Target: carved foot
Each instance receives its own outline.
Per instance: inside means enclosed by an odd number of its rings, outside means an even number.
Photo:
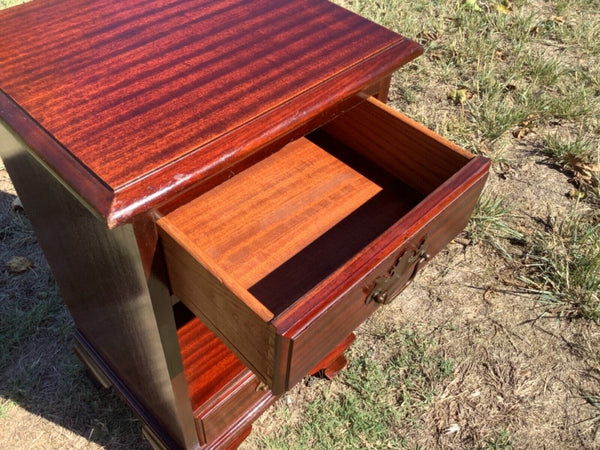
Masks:
[[[310,371],[310,375],[315,375],[322,376],[329,380],[336,376],[337,374],[347,366],[348,362],[344,354],[344,353],[354,341],[356,336],[352,333],[339,344],[316,366]]]

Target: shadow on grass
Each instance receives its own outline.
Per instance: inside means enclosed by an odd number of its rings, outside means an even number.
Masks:
[[[28,442],[3,442],[6,437],[24,435],[19,430],[28,425],[14,418],[8,405],[12,402],[32,413],[106,448],[114,449],[149,448],[141,433],[140,425],[129,410],[112,391],[101,388],[88,377],[85,368],[72,351],[74,325],[26,216],[22,209],[13,210],[14,195],[0,191],[0,410],[1,433],[0,448],[18,448]],[[9,270],[6,264],[14,256],[27,257],[34,265],[24,272],[16,273]],[[52,425],[40,428],[38,436],[53,434]],[[63,448],[73,446],[66,436]],[[56,432],[59,436],[62,432],[57,426]]]

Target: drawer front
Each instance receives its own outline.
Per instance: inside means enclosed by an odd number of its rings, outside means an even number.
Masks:
[[[204,436],[205,440],[203,443],[213,441],[226,430],[231,424],[236,422],[240,419],[257,404],[261,403],[261,399],[273,396],[264,385],[252,373],[248,372],[245,376],[227,389],[222,394],[213,404],[201,411],[196,411],[195,414],[199,431],[199,436]]]
[[[405,288],[424,265],[426,259],[433,257],[451,241],[465,227],[485,182],[485,178],[480,178],[428,222],[416,224],[416,230],[410,230],[405,242],[386,254],[380,254],[381,258],[372,270],[341,294],[336,291],[334,283],[317,288],[312,295],[318,297],[336,296],[336,300],[326,305],[317,313],[313,308],[313,316],[305,316],[308,320],[297,321],[285,335],[291,342],[291,346],[287,386],[292,386],[303,378],[311,367],[323,358],[334,344],[339,342],[353,331],[379,307],[386,306],[371,297],[377,293],[378,282],[388,280],[392,271],[398,268],[398,261],[413,255],[419,256],[422,250],[427,253],[406,266],[405,271],[398,274],[396,289],[389,292],[386,301],[402,301],[394,298]]]

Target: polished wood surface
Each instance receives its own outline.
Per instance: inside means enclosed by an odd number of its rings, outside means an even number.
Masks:
[[[410,118],[375,99],[370,98],[363,104],[350,110],[324,126],[325,131],[404,181],[415,190],[427,195],[443,183],[473,158],[472,154],[440,136]]]
[[[372,99],[360,104],[338,119],[343,127],[353,128],[356,139],[348,139],[347,144],[325,132],[330,129],[335,135],[339,127],[335,122],[291,145],[158,221],[174,293],[278,394],[293,386],[377,308],[377,303],[364,304],[376,278],[386,274],[404,251],[416,248],[425,238],[429,242],[428,252],[433,255],[449,242],[466,224],[486,177],[489,165],[485,158],[476,158],[436,136]],[[283,250],[286,262],[275,257],[267,268],[247,266],[239,272],[227,253],[230,248],[249,258],[265,246],[265,260],[289,242],[291,251]],[[327,189],[315,189],[320,199],[304,195],[302,185],[326,180]],[[267,229],[282,222],[283,243],[276,241],[273,248]],[[424,160],[429,160],[433,176],[417,180],[411,169],[420,170]],[[375,138],[373,129],[382,134],[400,131],[408,136],[396,141]],[[337,174],[350,176],[352,189],[344,196],[337,196],[337,189],[345,189]],[[314,153],[323,164],[308,164],[304,157]],[[298,200],[298,205],[288,208],[288,199]],[[262,305],[271,313],[262,315],[257,303]],[[264,277],[250,287],[256,273]],[[275,221],[262,224],[263,217],[272,217]],[[318,225],[322,220],[328,225],[320,229]],[[268,197],[278,200],[270,206]],[[412,272],[404,274],[407,281]]]
[[[175,227],[186,236],[188,245],[198,247],[246,290],[299,252],[382,190],[379,186],[305,138],[301,138],[230,180],[220,185],[159,221],[159,226]]]
[[[425,198],[388,229],[337,269],[334,273],[304,296],[301,302],[296,303],[274,319],[273,323],[280,330],[285,330],[284,335],[294,341],[295,351],[293,357],[300,358],[297,363],[289,363],[290,368],[303,367],[308,359],[316,357],[314,350],[323,341],[337,342],[345,337],[344,331],[329,325],[343,315],[345,323],[358,325],[368,316],[362,301],[370,291],[376,278],[386,274],[394,262],[406,248],[416,248],[425,237],[429,244],[428,253],[433,256],[464,228],[485,182],[489,169],[489,162],[486,158],[474,156],[373,99],[348,112],[348,116],[339,116],[340,126],[334,122],[323,128],[344,140],[356,150],[399,176],[406,174],[406,181],[418,189],[432,189]],[[392,135],[401,129],[406,137],[399,136],[395,142],[373,133],[372,128]],[[354,129],[355,140],[345,139],[337,130],[338,126]],[[424,161],[428,161],[428,170],[438,175],[431,177],[428,173],[421,178],[417,176],[423,169]],[[356,121],[348,123],[348,117],[359,118],[363,126],[362,131],[356,131]],[[290,379],[298,380],[302,375],[300,370],[290,374]],[[395,159],[402,161],[407,166],[391,162]],[[381,144],[376,146],[364,135]],[[339,299],[332,308],[331,299]],[[414,164],[415,171],[410,171],[410,164]],[[381,127],[382,122],[387,124],[386,128]]]
[[[172,351],[172,345],[177,346],[174,318],[163,311],[170,308],[170,294],[158,276],[147,277],[142,263],[133,225],[126,225],[110,231],[95,217],[51,175],[35,158],[20,137],[14,135],[0,122],[0,149],[5,166],[8,170],[60,289],[61,294],[80,332],[113,370],[127,389],[170,437],[182,447],[197,444],[189,399],[179,397],[180,376],[184,374],[180,355]]]
[[[265,385],[261,385],[258,379],[207,327],[182,305],[178,303],[176,315],[185,315],[183,322],[177,331],[189,393],[197,425],[201,444],[208,443],[218,438],[231,424],[239,420],[258,403],[267,397],[272,396]]]
[[[335,105],[388,74],[422,52],[420,46],[325,0],[251,0],[164,0],[156,2],[137,0],[101,0],[96,2],[48,0],[36,1],[0,12],[0,114],[17,133],[24,137],[36,153],[69,187],[108,222],[112,227],[156,206],[197,183],[223,171],[270,142],[293,131]]]
[[[163,227],[161,234],[173,292],[220,338],[229,345],[232,350],[241,359],[265,382],[273,378],[273,364],[275,345],[274,341],[275,333],[269,321],[273,316],[266,308],[208,258],[196,247],[193,253],[187,252],[181,244],[186,237],[174,227]]]

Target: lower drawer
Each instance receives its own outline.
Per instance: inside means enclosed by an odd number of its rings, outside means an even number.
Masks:
[[[465,227],[485,181],[489,166],[487,159],[473,156],[371,97],[310,135],[293,142],[262,161],[158,220],[173,292],[194,313],[277,394],[289,389],[376,309],[394,298],[428,260]]]
[[[175,305],[178,326],[178,338],[182,356],[183,364],[200,444],[210,444],[216,442],[224,435],[231,434],[231,430],[247,427],[275,398],[266,387],[203,323],[181,305]]]

